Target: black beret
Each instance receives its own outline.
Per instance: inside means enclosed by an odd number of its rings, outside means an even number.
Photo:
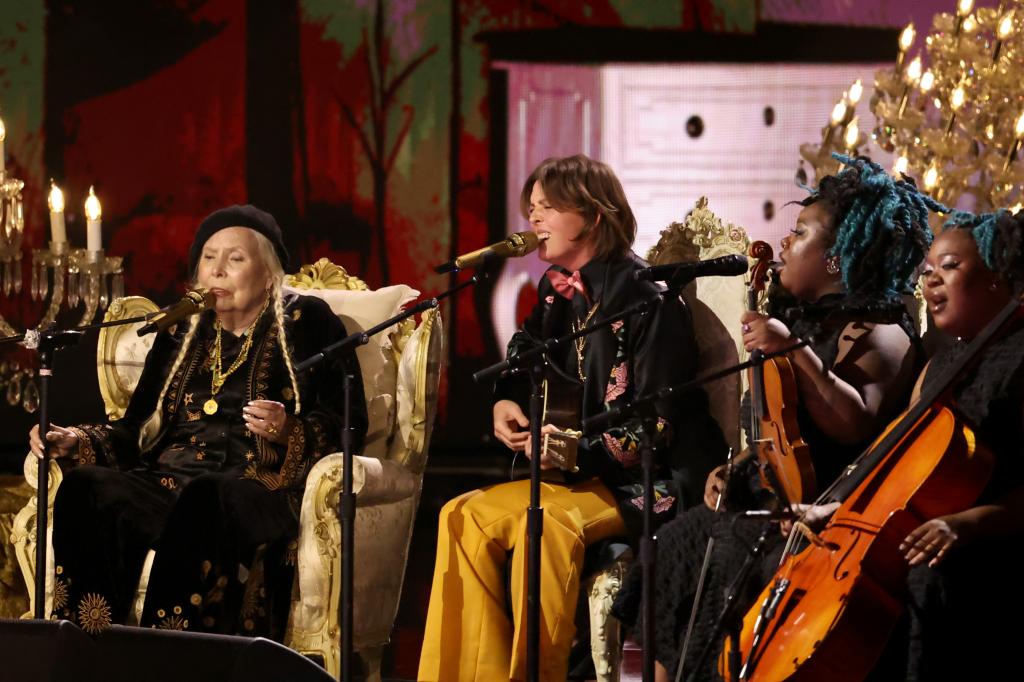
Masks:
[[[203,220],[198,228],[189,252],[189,276],[194,275],[203,246],[212,235],[222,229],[230,227],[247,227],[256,231],[265,236],[273,246],[285,272],[290,269],[289,256],[284,244],[282,232],[275,218],[270,214],[251,205],[232,205],[212,213]]]

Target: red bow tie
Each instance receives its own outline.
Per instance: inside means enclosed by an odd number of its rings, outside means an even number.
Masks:
[[[581,278],[579,270],[574,271],[570,276],[556,270],[548,270],[546,275],[556,292],[566,299],[571,300],[577,292],[583,295],[585,299],[589,301],[589,296],[586,287]]]

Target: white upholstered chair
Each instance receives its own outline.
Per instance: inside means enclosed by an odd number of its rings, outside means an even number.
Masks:
[[[379,680],[382,649],[389,640],[397,611],[436,407],[438,386],[444,355],[442,321],[436,309],[423,315],[418,327],[412,319],[358,349],[370,425],[363,453],[354,458],[353,482],[357,498],[355,545],[359,556],[354,575],[354,646],[367,667],[368,679]],[[315,464],[308,477],[301,507],[297,573],[285,643],[300,653],[321,658],[327,670],[336,678],[340,667],[340,587],[341,535],[337,512],[342,476],[342,454],[330,454]],[[323,298],[341,318],[349,332],[366,329],[394,315],[420,293],[402,284],[374,290],[323,258],[286,279],[287,288]],[[97,348],[101,389],[110,419],[121,417],[152,341],[141,345],[131,327],[118,327],[102,332]],[[35,499],[17,515],[11,539],[30,594],[34,595]],[[156,306],[142,297],[131,297],[113,302],[106,318],[123,318],[156,310]],[[151,551],[141,576],[135,612],[140,613],[153,555]],[[49,509],[62,476],[58,465],[51,463]],[[47,572],[46,611],[52,610],[52,564]],[[26,458],[26,479],[35,488],[35,458]]]
[[[746,291],[742,277],[701,277],[684,289],[682,297],[691,311],[700,354],[698,374],[737,364],[744,355],[739,319],[745,309]],[[652,265],[703,260],[734,254],[746,254],[750,242],[743,228],[723,222],[709,210],[706,197],[701,197],[682,223],[673,223],[663,230],[658,242],[646,256]],[[628,554],[590,578],[585,587],[588,597],[591,622],[591,649],[598,681],[617,682],[621,664],[620,625],[610,612],[612,603],[632,560]],[[712,414],[719,423],[728,445],[738,454],[743,444],[739,416],[745,374],[734,374],[706,385]]]

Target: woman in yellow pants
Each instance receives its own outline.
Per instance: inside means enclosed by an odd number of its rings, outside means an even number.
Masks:
[[[525,680],[526,638],[526,510],[529,500],[529,481],[516,481],[469,492],[447,503],[440,514],[437,556],[418,680]],[[631,251],[637,225],[618,179],[606,165],[580,155],[544,161],[526,180],[521,196],[521,211],[542,239],[538,256],[552,265],[538,285],[538,302],[507,348],[511,357],[546,339],[556,337],[659,293],[656,284],[635,281],[633,274],[647,265]],[[540,673],[543,680],[564,680],[575,631],[574,616],[586,546],[616,536],[637,539],[643,504],[638,448],[644,425],[629,421],[579,443],[578,472],[556,472],[546,456],[540,463],[546,474],[541,496],[544,518],[541,557]],[[689,310],[671,295],[651,313],[626,319],[582,339],[547,359],[578,384],[581,419],[693,376],[698,356]],[[701,390],[657,404],[655,511],[658,522],[672,517],[679,507],[699,503],[706,474],[725,458],[726,446]],[[493,415],[495,437],[514,451],[531,452],[529,422],[525,412],[529,391],[528,381],[519,375],[497,382]],[[544,424],[544,433],[566,425]],[[511,604],[506,603],[506,584],[511,587]]]

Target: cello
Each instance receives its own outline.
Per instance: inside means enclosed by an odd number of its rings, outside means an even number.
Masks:
[[[799,553],[791,544],[776,574],[744,618],[739,648],[744,660],[740,680],[861,680],[871,672],[904,608],[908,568],[899,547],[904,538],[924,521],[968,509],[983,492],[995,464],[990,453],[977,442],[973,432],[950,407],[952,390],[990,342],[1021,317],[1021,300],[1014,298],[967,347],[961,360],[952,366],[871,445],[818,500],[818,504],[839,503],[839,507],[820,534],[804,531],[811,544]]]
[[[774,491],[781,503],[788,508],[792,503],[805,502],[814,498],[816,486],[815,476],[809,448],[800,435],[797,417],[797,386],[793,368],[788,358],[780,356],[759,363],[762,351],[755,349],[750,356],[755,363],[748,371],[751,401],[750,450],[756,455],[761,478],[764,485]],[[756,262],[751,266],[750,283],[747,295],[747,311],[757,311],[759,297],[764,291],[773,253],[770,245],[762,241],[751,243],[748,254]]]

